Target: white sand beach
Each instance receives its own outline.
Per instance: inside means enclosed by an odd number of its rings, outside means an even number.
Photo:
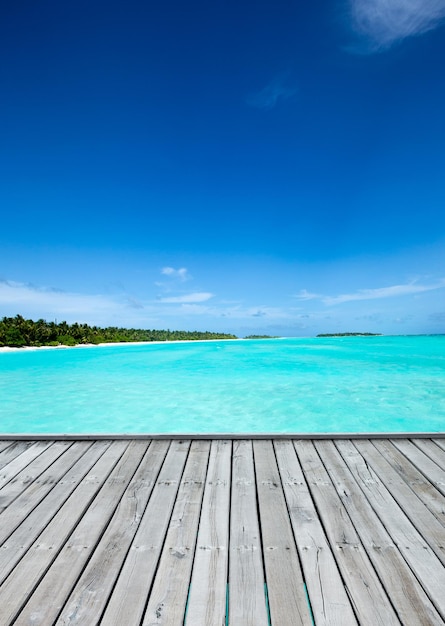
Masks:
[[[67,346],[61,344],[57,346],[30,346],[16,347],[4,346],[0,347],[0,352],[19,352],[41,350],[50,350],[71,349],[120,346],[149,345],[195,343],[209,343],[223,341],[244,341],[244,338],[229,338],[227,339],[207,339],[164,341],[145,341],[123,342],[109,342],[94,344],[78,344],[74,346]]]

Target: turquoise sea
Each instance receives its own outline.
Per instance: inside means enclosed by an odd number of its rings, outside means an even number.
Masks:
[[[397,336],[330,338],[304,338],[126,345],[4,352],[0,353],[0,432],[7,433],[311,433],[388,432],[445,432],[445,335],[432,336]]]

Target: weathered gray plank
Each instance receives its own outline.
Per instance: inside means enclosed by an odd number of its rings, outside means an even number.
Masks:
[[[411,626],[437,625],[441,624],[442,620],[395,544],[364,495],[339,452],[332,442],[316,442],[316,447],[339,495],[356,529],[362,543],[380,578],[384,585],[402,623]]]
[[[13,445],[14,445],[14,441],[0,440],[0,459],[3,452],[5,450]]]
[[[391,465],[370,441],[362,440],[355,442],[355,447],[366,461],[367,465],[371,467],[401,509],[410,520],[412,525],[416,528],[439,559],[445,566],[445,533],[443,525],[439,522],[414,492],[398,474]],[[397,507],[392,507],[395,515]],[[349,450],[353,449],[348,446]]]
[[[441,524],[445,526],[445,496],[439,492],[437,488],[433,486],[417,468],[412,465],[406,457],[387,440],[373,440],[373,444],[379,451],[398,474],[409,486],[413,491],[426,506]]]
[[[416,445],[410,441],[404,439],[400,440],[393,439],[391,441],[396,448],[400,450],[419,471],[423,473],[430,482],[445,496],[445,472],[427,455]]]
[[[436,445],[434,441],[426,439],[412,439],[412,443],[418,447],[421,450],[445,472],[445,451],[441,447]]]
[[[38,457],[41,453],[52,445],[53,441],[43,441],[39,442],[36,442],[25,450],[18,456],[14,458],[6,465],[2,469],[0,475],[0,489],[16,476]]]
[[[445,451],[445,439],[434,439],[434,443],[443,450]]]
[[[226,593],[228,570],[229,538],[229,521],[232,442],[225,440],[212,441],[206,484],[204,494],[195,556],[192,573],[191,586],[188,604],[186,623],[191,626],[226,626]]]
[[[112,626],[142,623],[147,602],[156,609],[145,615],[145,624],[181,625],[190,577],[187,626],[224,626],[227,568],[227,518],[229,514],[230,442],[212,441],[205,485],[190,485],[184,473],[181,489],[204,493],[201,510],[197,498],[182,503],[186,515],[176,513],[183,493],[177,491],[191,442],[172,442],[150,496],[155,470],[140,465],[127,488],[124,483],[115,484],[114,501],[97,508],[98,518],[90,515],[129,443],[121,441],[119,450],[110,442],[75,442],[63,453],[63,444],[47,442],[48,448],[38,450],[31,441],[21,448],[8,441],[0,455],[9,457],[4,470],[12,472],[0,493],[6,496],[0,526],[0,624],[76,624]],[[356,626],[351,605],[361,626],[400,623],[410,626],[445,624],[442,605],[445,569],[422,539],[433,535],[438,546],[445,544],[445,530],[435,522],[444,518],[444,497],[427,477],[439,484],[444,474],[440,464],[445,448],[444,441],[399,440],[349,443],[316,442],[318,453],[310,442],[299,451],[300,442],[262,441],[255,443],[255,465],[251,440],[234,442],[229,549],[229,614],[231,626],[266,625],[268,621],[264,589],[263,568],[268,576],[272,626],[283,626],[291,613],[295,582],[299,578],[296,542],[317,626]],[[188,518],[191,541],[170,539],[180,534]],[[415,544],[398,517],[404,517],[412,532],[414,522],[418,529]],[[384,609],[372,585],[379,587],[389,605]],[[201,469],[205,475],[207,460],[199,454]],[[162,607],[164,587],[169,589],[169,599]],[[165,438],[154,447],[169,445]],[[124,482],[131,472],[120,473]],[[154,443],[142,462],[149,459]]]
[[[354,626],[358,623],[354,613],[330,546],[319,519],[317,510],[312,499],[302,470],[297,458],[296,453],[291,441],[274,441],[279,469],[295,538],[303,568],[313,615],[317,626]]]
[[[111,521],[99,542],[90,560],[83,571],[57,620],[57,624],[87,624],[91,626],[99,623],[104,608],[127,552],[136,532],[168,449],[169,442],[164,440],[152,442],[129,485],[124,493],[117,509]],[[63,600],[63,590],[61,590],[61,603]],[[53,596],[52,604],[58,599]]]
[[[361,625],[378,626],[400,625],[399,620],[374,569],[355,529],[312,442],[295,439],[294,443],[300,463],[305,473],[309,488],[336,558],[338,566],[344,580],[353,604],[354,610]]]
[[[120,466],[116,465],[128,446],[128,442],[123,441],[113,443],[100,458],[93,468],[84,478],[61,508],[54,514],[55,510],[49,511],[52,519],[15,568],[0,588],[0,624],[9,624],[18,613],[41,580],[75,527],[86,511],[114,468],[118,471]],[[40,610],[44,612],[47,598],[42,607],[36,607],[38,624]],[[20,545],[14,544],[11,548],[20,551]],[[110,478],[116,475],[116,471]]]
[[[444,595],[445,583],[445,569],[437,557],[406,515],[401,509],[368,463],[358,451],[352,442],[340,441],[335,444],[372,507],[377,515],[417,577],[422,583],[423,587],[443,619],[445,618],[445,599]],[[413,500],[417,498],[413,493]]]
[[[20,472],[5,485],[0,490],[0,513],[27,488],[59,457],[72,445],[72,442],[60,441],[55,443],[41,453],[36,459]]]
[[[165,537],[190,446],[190,441],[180,441],[174,440],[171,445],[133,542],[125,561],[104,614],[102,623],[106,626],[121,626],[125,624],[140,624],[142,619],[148,597]]]
[[[271,620],[273,625],[282,626],[309,626],[312,622],[308,606],[302,572],[297,550],[293,535],[286,503],[277,466],[272,441],[263,440],[253,442],[255,467],[261,526],[261,532]]]
[[[233,442],[231,511],[230,522],[229,590],[229,626],[268,626],[268,619],[264,589],[264,583],[262,553],[257,506],[252,442],[248,440],[241,440]]]
[[[35,444],[34,441],[13,441],[9,442],[1,442],[11,444],[2,451],[0,455],[0,470]]]
[[[123,494],[133,477],[149,445],[149,441],[132,441],[127,448],[113,471],[106,480],[97,496],[83,516],[66,543],[62,548],[36,590],[28,601],[17,619],[17,624],[30,624],[38,620],[43,624],[52,624],[63,607],[64,603],[86,563],[90,557],[120,502]]]
[[[192,568],[200,514],[210,450],[210,441],[193,441],[191,447],[184,472],[184,476],[177,494],[175,505],[153,585],[143,620],[143,626],[149,626],[153,624],[161,624],[167,626],[174,626],[183,624]]]
[[[69,496],[83,477],[112,442],[77,442],[60,458],[36,481],[14,501],[13,505],[8,507],[1,516],[0,531],[0,545],[7,541],[7,545],[3,545],[0,554],[0,583],[4,579],[6,566],[5,555],[13,551],[15,557],[27,549]],[[85,451],[93,447],[86,455]],[[78,468],[81,460],[82,467]]]

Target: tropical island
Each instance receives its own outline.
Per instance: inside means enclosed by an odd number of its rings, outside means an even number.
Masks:
[[[344,332],[342,333],[327,333],[317,334],[316,337],[340,337],[361,336],[359,337],[366,336],[381,336],[381,333],[361,332]]]
[[[265,335],[251,334],[253,335],[248,335],[243,338],[246,339],[275,339],[280,337],[275,336]]]
[[[42,319],[35,321],[17,315],[13,317],[3,317],[0,322],[0,347],[12,347],[71,346],[83,344],[119,343],[126,342],[153,342],[163,341],[237,339],[236,335],[222,333],[194,331],[131,329],[115,327],[102,328],[85,324],[61,322],[48,322]]]

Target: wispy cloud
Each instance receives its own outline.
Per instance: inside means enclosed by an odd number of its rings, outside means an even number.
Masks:
[[[213,297],[213,293],[199,292],[177,296],[159,298],[155,301],[144,301],[124,294],[120,296],[114,297],[98,294],[89,294],[75,293],[11,281],[3,280],[0,284],[0,307],[2,314],[14,316],[19,313],[26,317],[34,319],[41,317],[49,321],[56,319],[71,322],[86,322],[101,325],[119,325],[123,326],[134,325],[141,328],[157,325],[162,328],[165,324],[165,319],[183,312],[194,315],[197,311],[183,309],[187,306],[197,306]],[[177,307],[172,307],[171,304],[177,304]]]
[[[294,96],[297,92],[297,88],[292,80],[289,72],[285,72],[276,77],[263,88],[249,95],[246,99],[246,103],[252,107],[264,110],[270,110],[277,106],[281,102],[288,100]]]
[[[305,289],[300,291],[295,297],[301,301],[319,300],[328,305],[332,305],[355,301],[371,300],[396,297],[416,294],[430,291],[445,287],[445,278],[431,284],[420,284],[415,281],[403,284],[371,289],[360,289],[355,292],[342,294],[331,296],[309,292]]]
[[[350,0],[353,27],[358,33],[365,36],[368,40],[372,50],[386,49],[395,43],[409,37],[422,34],[437,27],[445,17],[445,0]]]
[[[10,311],[11,316],[17,313],[34,317],[41,316],[49,320],[63,317],[72,321],[96,320],[97,316],[101,316],[116,308],[116,301],[106,296],[64,292],[64,291],[11,281],[0,281],[0,305],[3,311]]]
[[[181,304],[190,303],[197,303],[204,302],[215,296],[211,293],[207,292],[195,292],[197,293],[183,294],[185,295],[162,297],[158,298],[158,301],[164,303],[177,303]]]
[[[178,279],[182,281],[186,281],[192,278],[191,277],[187,269],[183,267],[178,269],[171,267],[167,266],[162,268],[161,273],[172,278]]]
[[[318,299],[324,297],[319,294],[310,292],[305,289],[301,289],[299,293],[295,295],[295,299],[296,298],[300,300],[305,301],[311,300]]]
[[[261,305],[251,306],[219,302],[211,292],[199,291],[186,294],[161,296],[156,299],[140,299],[125,293],[112,296],[97,294],[76,293],[4,280],[0,282],[0,309],[3,315],[14,316],[18,313],[35,320],[41,317],[49,321],[85,322],[102,326],[117,326],[141,328],[179,328],[192,329],[196,327],[196,319],[199,318],[202,329],[226,330],[233,333],[233,324],[255,322],[255,327],[260,320],[291,320],[294,316],[293,311]],[[227,324],[222,324],[221,320],[227,320]]]
[[[329,305],[347,302],[365,300],[370,300],[410,295],[421,293],[437,289],[445,286],[445,279],[443,279],[432,285],[425,285],[413,283],[405,284],[373,289],[362,289],[350,294],[343,294],[332,297],[324,297],[322,301]]]

